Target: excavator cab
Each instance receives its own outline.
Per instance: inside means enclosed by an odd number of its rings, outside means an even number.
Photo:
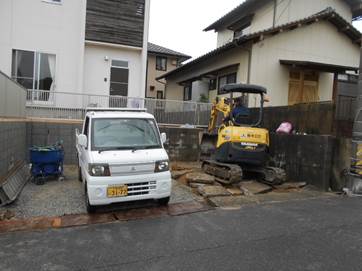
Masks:
[[[230,94],[230,98],[224,98],[218,99],[214,102],[211,113],[208,130],[210,132],[216,128],[217,116],[220,112],[224,114],[224,119],[218,129],[215,156],[215,160],[204,160],[203,167],[205,172],[213,175],[221,181],[227,183],[232,183],[241,181],[244,172],[252,172],[261,173],[264,180],[270,183],[275,183],[277,179],[285,178],[285,174],[282,176],[278,176],[279,170],[266,166],[269,159],[269,130],[260,127],[263,119],[264,103],[266,100],[266,89],[262,86],[242,84],[230,84],[222,87],[221,92]],[[242,105],[239,96],[244,97],[248,94],[256,94],[260,105],[258,109],[249,110],[245,105]],[[242,94],[235,98],[237,93]]]

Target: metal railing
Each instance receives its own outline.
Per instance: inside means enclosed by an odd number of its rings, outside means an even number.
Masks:
[[[146,108],[148,113],[152,113],[160,124],[168,124],[183,125],[187,124],[195,126],[207,126],[209,120],[210,112],[212,104],[208,103],[199,103],[195,102],[144,98],[136,98],[120,96],[114,96],[90,94],[85,94],[65,92],[60,92],[38,91],[28,90],[26,112],[28,117],[67,119],[83,119],[85,114],[86,107],[119,107]]]

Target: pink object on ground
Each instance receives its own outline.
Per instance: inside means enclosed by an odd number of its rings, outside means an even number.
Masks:
[[[292,131],[292,124],[288,122],[283,122],[283,124],[282,122],[276,131],[278,133],[290,134]]]

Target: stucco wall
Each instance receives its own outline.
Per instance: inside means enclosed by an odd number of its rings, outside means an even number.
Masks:
[[[51,4],[38,0],[0,0],[0,70],[11,77],[12,49],[17,49],[44,52],[56,55],[56,69],[55,74],[56,90],[62,91],[76,92],[82,90],[82,77],[84,46],[84,35],[86,4],[86,0],[70,1],[63,1],[62,5]]]
[[[275,25],[279,25],[304,18],[310,16],[319,12],[329,7],[332,8],[349,22],[353,21],[352,20],[352,13],[349,5],[344,2],[346,1],[336,0],[291,0],[293,1],[278,0],[276,11],[275,20]],[[255,32],[269,28],[273,26],[274,10],[274,3],[272,0],[270,3],[264,6],[256,12],[251,25],[250,30],[251,32]]]
[[[175,65],[174,61],[178,61],[176,57],[167,56],[167,69],[166,71],[162,71],[156,70],[156,55],[150,55],[149,53],[148,57],[148,61],[147,68],[148,71],[147,76],[147,88],[146,97],[150,97],[155,98],[157,97],[157,91],[163,91],[164,93],[165,88],[165,84],[163,84],[157,81],[156,78],[161,75],[177,68],[177,65]],[[150,86],[155,86],[155,90],[154,91],[150,91]],[[161,82],[166,82],[163,80],[161,80]]]
[[[86,44],[85,48],[84,65],[84,93],[89,93],[101,95],[109,95],[110,91],[110,79],[111,61],[112,59],[119,60],[128,61],[129,69],[129,75],[128,96],[133,97],[144,97],[145,89],[143,88],[145,80],[142,76],[142,51],[135,49],[119,48],[103,45],[96,45]],[[107,55],[108,61],[104,60]]]
[[[332,24],[325,22],[320,22],[291,31],[282,33],[273,37],[268,38],[254,45],[252,53],[251,74],[251,83],[263,85],[268,88],[268,94],[272,101],[267,105],[279,106],[288,104],[288,94],[289,68],[285,66],[280,65],[279,59],[310,61],[333,64],[358,67],[359,63],[359,47],[353,44],[350,39],[336,29]],[[333,78],[330,74],[321,73],[319,83],[319,98],[326,101],[331,99],[332,92]],[[254,106],[255,100],[251,97],[249,105]]]

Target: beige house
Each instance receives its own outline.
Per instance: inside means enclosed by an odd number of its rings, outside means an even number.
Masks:
[[[192,57],[175,51],[152,43],[148,43],[148,52],[147,73],[146,98],[150,98],[165,99],[165,80],[156,80],[156,76],[157,77],[165,73],[173,70],[180,66],[182,62]]]
[[[261,85],[267,88],[271,106],[278,106],[306,102],[331,101],[335,97],[337,79],[340,74],[354,74],[358,71],[361,40],[361,33],[351,25],[352,21],[362,15],[362,6],[360,0],[293,0],[286,1],[280,0],[246,0],[239,6],[205,29],[205,31],[215,30],[218,36],[216,49],[158,78],[167,80],[166,93],[168,99],[187,100],[198,101],[200,94],[208,95],[210,102],[218,95],[223,95],[220,90],[221,86],[228,83],[248,83]],[[254,106],[258,104],[257,97],[249,96],[249,106]]]

